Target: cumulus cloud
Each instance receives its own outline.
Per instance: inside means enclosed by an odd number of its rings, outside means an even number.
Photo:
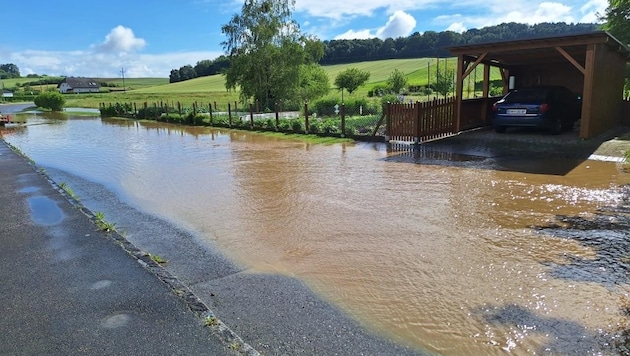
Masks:
[[[385,25],[375,30],[366,29],[356,30],[349,30],[335,37],[335,39],[358,39],[381,38],[379,39],[405,37],[412,33],[416,25],[416,21],[414,17],[402,11],[395,11],[389,18]]]
[[[121,25],[119,25],[110,31],[110,33],[106,35],[104,42],[97,46],[100,51],[109,52],[132,52],[144,48],[146,44],[145,40],[141,38],[137,38],[132,30]]]
[[[347,17],[372,16],[378,10],[385,10],[386,13],[393,13],[397,11],[408,11],[422,9],[433,4],[444,2],[444,0],[399,0],[395,1],[387,0],[346,0],[342,1],[332,0],[296,0],[296,11],[305,13],[312,16],[323,18],[340,19],[342,20]]]
[[[608,6],[608,0],[591,0],[586,3],[580,8],[580,12],[582,16],[579,22],[586,23],[598,23],[603,22],[599,19],[601,15],[604,15],[605,11]]]
[[[416,21],[414,17],[409,14],[402,11],[395,11],[389,18],[385,26],[377,30],[376,34],[380,39],[388,38],[392,38],[405,37],[411,34],[416,25]]]
[[[452,32],[462,33],[466,31],[467,30],[465,26],[464,26],[462,22],[455,22],[446,28],[446,31],[454,31]]]

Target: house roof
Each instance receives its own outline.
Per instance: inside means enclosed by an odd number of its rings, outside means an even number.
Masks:
[[[587,45],[592,44],[603,43],[614,49],[629,62],[630,58],[630,49],[606,31],[596,31],[587,33],[572,35],[536,38],[455,46],[448,48],[453,55],[462,55],[477,58],[485,54],[483,62],[495,65],[500,64],[506,66],[541,63],[549,63],[567,61],[556,48],[560,48],[577,60],[583,62]]]
[[[61,82],[63,83],[67,83],[70,87],[75,88],[99,88],[97,81],[91,78],[79,77],[67,77]]]

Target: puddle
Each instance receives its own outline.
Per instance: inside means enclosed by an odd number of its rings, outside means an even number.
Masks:
[[[46,197],[40,196],[34,197],[28,199],[29,206],[31,210],[31,215],[32,219],[36,224],[43,225],[55,225],[59,223],[63,220],[63,214],[61,210],[54,201]]]
[[[18,192],[21,193],[32,193],[38,191],[40,188],[32,186],[31,187],[27,187],[19,190]]]

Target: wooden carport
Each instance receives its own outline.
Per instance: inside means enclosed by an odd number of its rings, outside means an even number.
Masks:
[[[511,86],[515,88],[539,85],[563,85],[582,96],[582,114],[579,134],[581,138],[590,138],[618,124],[621,118],[625,66],[630,57],[630,50],[607,32],[600,31],[590,33],[492,43],[464,45],[449,48],[452,54],[457,56],[455,132],[472,127],[490,124],[492,102],[498,99],[489,97],[490,77],[491,67],[500,68],[504,94]],[[483,65],[483,74],[482,98],[470,99],[463,99],[464,79],[473,72],[478,65]]]

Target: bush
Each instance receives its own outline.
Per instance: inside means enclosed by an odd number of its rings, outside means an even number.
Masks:
[[[65,99],[61,93],[55,92],[45,92],[40,94],[35,97],[34,102],[37,107],[45,108],[49,109],[53,111],[62,111],[63,107],[65,103]]]

